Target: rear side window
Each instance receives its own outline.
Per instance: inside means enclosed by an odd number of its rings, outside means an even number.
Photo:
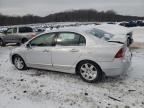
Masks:
[[[57,40],[57,45],[66,46],[74,46],[85,45],[86,43],[86,41],[84,37],[80,35],[75,33],[63,32],[64,33],[59,33]]]
[[[13,28],[11,28],[7,30],[8,35],[9,34],[12,34],[13,32]]]
[[[20,27],[19,29],[19,33],[24,33],[33,32],[33,29],[30,27]]]
[[[80,35],[79,44],[80,45],[85,45],[86,44],[86,40],[85,37],[81,36]]]

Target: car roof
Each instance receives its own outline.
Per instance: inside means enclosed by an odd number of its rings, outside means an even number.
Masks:
[[[66,27],[62,28],[55,28],[51,30],[46,30],[45,33],[58,32],[73,32],[83,34],[84,32],[84,30],[79,29],[76,27]]]
[[[26,27],[33,28],[30,26],[25,26],[19,25],[17,26],[12,26],[8,27],[8,29],[11,28],[17,28],[22,27]]]

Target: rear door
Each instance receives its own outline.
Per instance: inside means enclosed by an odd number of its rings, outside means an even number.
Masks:
[[[4,39],[6,43],[13,42],[12,39],[13,32],[13,28],[9,28],[6,33],[4,37]]]
[[[16,26],[14,29],[13,27],[13,32],[12,37],[11,37],[13,42],[18,43],[19,42],[18,33],[18,28]]]
[[[63,69],[67,69],[65,70],[72,68],[76,61],[78,60],[82,53],[82,50],[84,50],[86,42],[85,38],[79,34],[75,33],[67,32],[60,32],[58,35],[57,39],[57,43],[55,47],[52,52],[52,62],[55,70]]]

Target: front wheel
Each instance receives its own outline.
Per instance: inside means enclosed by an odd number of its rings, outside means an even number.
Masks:
[[[1,38],[0,41],[0,46],[5,46],[5,44]]]
[[[23,57],[21,57],[17,55],[16,55],[13,60],[13,62],[15,66],[18,70],[26,70],[27,68],[27,67],[23,59],[21,58]]]
[[[23,44],[27,42],[29,40],[25,38],[23,39],[22,39],[21,43]]]
[[[17,46],[20,46],[22,44],[20,43],[16,43]]]
[[[91,83],[100,81],[102,78],[102,71],[99,66],[95,63],[91,61],[84,61],[80,63],[78,67],[78,72],[81,78],[85,81]]]

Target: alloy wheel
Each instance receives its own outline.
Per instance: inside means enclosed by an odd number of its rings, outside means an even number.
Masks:
[[[97,76],[97,71],[96,67],[92,64],[88,63],[86,63],[82,65],[80,69],[80,72],[83,78],[90,81],[94,80]]]
[[[23,60],[22,59],[22,58],[17,56],[16,58],[15,56],[14,63],[15,67],[18,69],[22,70],[23,69],[25,65]]]

